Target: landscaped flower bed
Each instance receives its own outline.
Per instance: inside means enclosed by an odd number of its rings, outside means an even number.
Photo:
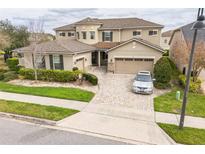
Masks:
[[[75,81],[79,78],[79,74],[82,74],[83,77],[85,77],[85,80],[89,81],[91,84],[96,85],[98,84],[98,80],[96,76],[92,74],[87,73],[76,70],[77,71],[73,71],[57,70],[53,70],[37,69],[37,76],[38,80],[48,81],[63,82],[70,82]],[[25,78],[26,79],[34,80],[35,78],[35,73],[33,69],[22,68],[21,70],[20,68],[19,74]]]

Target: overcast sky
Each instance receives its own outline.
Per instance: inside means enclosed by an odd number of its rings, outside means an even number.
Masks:
[[[127,17],[135,17],[140,18],[151,21],[161,24],[165,26],[164,31],[176,28],[180,26],[184,25],[196,20],[197,9],[138,9],[113,9],[91,8],[63,9],[54,9],[48,8],[50,9],[0,9],[0,20],[5,19],[10,20],[13,24],[18,25],[23,25],[28,26],[30,20],[42,18],[45,22],[44,28],[45,32],[54,33],[53,28],[65,25],[82,19],[87,17],[104,18]]]

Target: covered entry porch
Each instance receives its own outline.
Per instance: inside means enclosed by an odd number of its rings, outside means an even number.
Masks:
[[[92,65],[95,66],[100,66],[98,67],[103,66],[107,66],[107,62],[108,56],[106,52],[102,50],[98,51],[96,51],[92,52]]]

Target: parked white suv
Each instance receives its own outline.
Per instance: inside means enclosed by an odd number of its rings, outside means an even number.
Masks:
[[[152,94],[153,92],[153,83],[154,79],[152,79],[151,74],[149,71],[139,71],[134,80],[132,90],[133,88],[133,92],[137,93],[146,94]]]

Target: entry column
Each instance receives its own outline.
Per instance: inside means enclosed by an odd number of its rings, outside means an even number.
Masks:
[[[101,64],[101,54],[100,53],[102,52],[98,51],[98,65],[100,68]]]

